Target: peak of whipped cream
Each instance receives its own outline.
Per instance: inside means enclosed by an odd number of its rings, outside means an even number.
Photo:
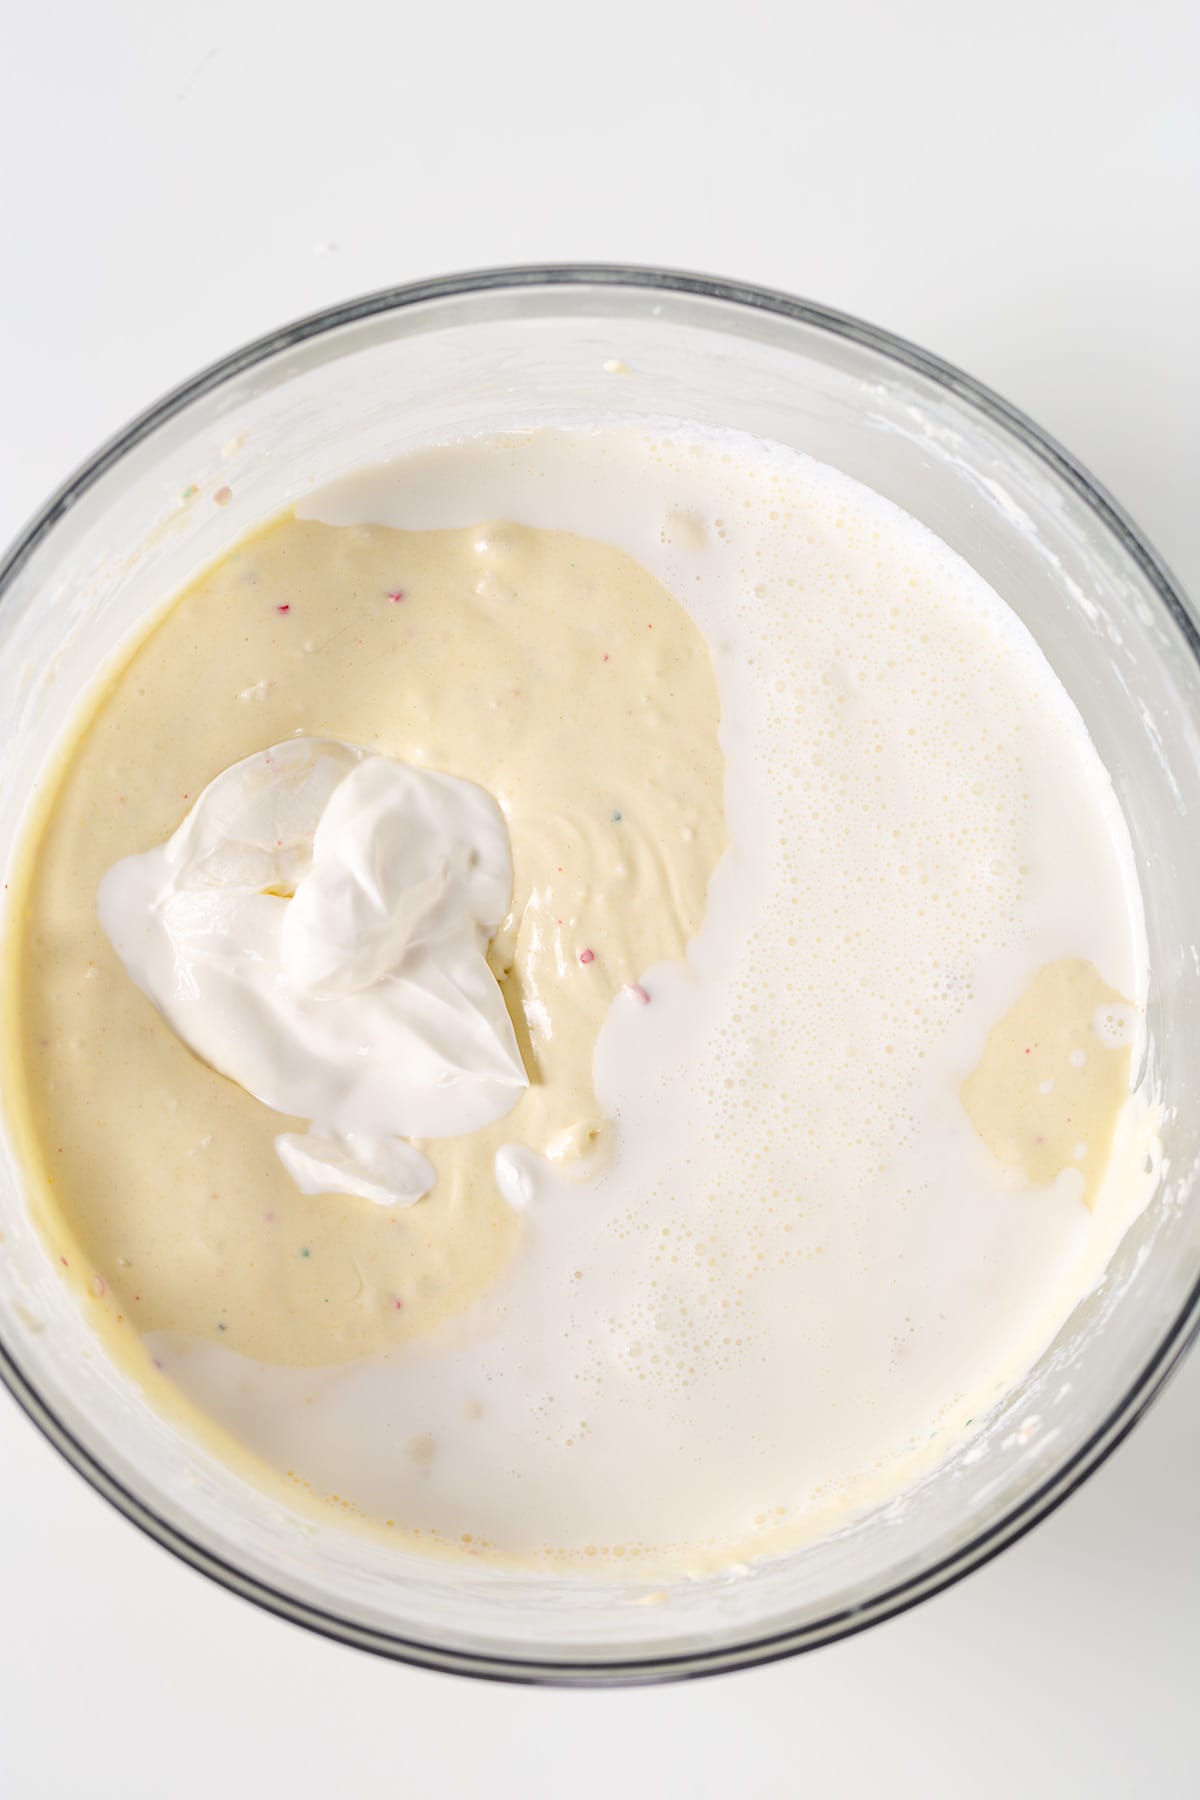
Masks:
[[[333,741],[297,736],[225,769],[201,794],[167,843],[113,865],[98,891],[99,920],[131,977],[193,1052],[275,1111],[312,1121],[308,1133],[284,1132],[275,1141],[282,1163],[303,1192],[356,1194],[381,1203],[410,1204],[435,1180],[432,1165],[407,1139],[447,1137],[473,1131],[506,1114],[528,1083],[510,1019],[485,952],[511,901],[512,869],[506,825],[495,800],[476,784]]]

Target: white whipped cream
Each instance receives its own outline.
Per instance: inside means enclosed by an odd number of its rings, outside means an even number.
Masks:
[[[97,895],[100,921],[131,977],[193,1052],[275,1111],[313,1121],[309,1133],[282,1133],[275,1141],[282,1163],[303,1192],[353,1193],[377,1202],[411,1204],[433,1185],[433,1166],[406,1138],[439,1138],[473,1131],[506,1114],[528,1082],[503,998],[485,952],[511,901],[512,869],[506,826],[495,800],[475,784],[332,741],[298,737],[258,753],[224,771],[204,790],[168,843],[114,865]]]

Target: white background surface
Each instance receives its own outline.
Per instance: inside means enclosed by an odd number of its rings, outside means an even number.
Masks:
[[[241,341],[325,303],[395,281],[493,262],[578,258],[656,262],[760,280],[860,313],[948,356],[1025,408],[1094,468],[1200,596],[1198,15],[1192,0],[1016,0],[990,9],[951,0],[894,5],[533,0],[257,4],[222,0],[181,8],[150,0],[10,2],[0,70],[0,535],[8,538],[67,470],[158,393]],[[672,1690],[570,1695],[478,1686],[382,1664],[300,1633],[223,1594],[142,1538],[87,1490],[4,1397],[0,1407],[0,1795],[153,1797],[571,1795],[1183,1795],[1197,1792],[1194,1715],[1200,1656],[1200,1356],[1131,1440],[1053,1520],[962,1587],[865,1636],[792,1663]]]

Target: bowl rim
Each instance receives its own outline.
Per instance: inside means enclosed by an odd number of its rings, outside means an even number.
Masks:
[[[1030,1531],[1078,1488],[1127,1436],[1176,1370],[1200,1330],[1199,1279],[1159,1339],[1159,1346],[1098,1427],[1064,1464],[987,1527],[950,1554],[858,1605],[834,1611],[810,1623],[697,1650],[617,1658],[543,1658],[449,1647],[356,1623],[293,1596],[220,1557],[149,1507],[65,1426],[22,1369],[13,1350],[0,1339],[0,1379],[29,1419],[90,1486],[150,1538],[194,1569],[268,1612],[331,1639],[405,1664],[510,1683],[568,1686],[614,1686],[691,1678],[764,1664],[857,1634],[943,1591]],[[197,399],[279,353],[363,320],[427,303],[494,291],[583,287],[638,290],[712,300],[749,311],[774,314],[867,349],[927,379],[1007,432],[1082,500],[1139,568],[1200,662],[1200,634],[1177,581],[1131,518],[1081,463],[1016,407],[951,364],[895,334],[850,315],[780,291],[707,275],[649,266],[595,263],[554,263],[485,268],[393,286],[319,310],[263,335],[211,364],[160,398],[109,439],[58,488],[24,527],[0,561],[0,601],[18,573],[87,492],[143,440]]]

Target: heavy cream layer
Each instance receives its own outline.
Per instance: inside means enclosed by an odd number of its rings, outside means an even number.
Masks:
[[[154,1333],[154,1352],[190,1395],[271,1462],[365,1514],[442,1540],[519,1556],[694,1566],[795,1540],[900,1487],[1030,1363],[1093,1280],[1143,1195],[1142,1148],[1127,1131],[1089,1212],[1078,1166],[1025,1183],[971,1124],[962,1090],[1048,967],[1090,964],[1092,976],[1045,991],[1117,994],[1139,1011],[1146,989],[1144,934],[1128,838],[1106,775],[1068,698],[1022,625],[971,570],[912,520],[843,477],[790,454],[734,440],[617,431],[540,434],[429,451],[320,495],[303,510],[347,546],[365,521],[412,532],[497,516],[615,544],[684,601],[711,649],[720,690],[729,839],[686,961],[641,967],[639,996],[618,994],[602,1025],[594,1070],[600,1116],[612,1122],[613,1156],[593,1179],[570,1182],[526,1148],[512,1162],[523,1210],[516,1255],[476,1305],[388,1355],[334,1370],[277,1369],[181,1330]],[[298,664],[287,677],[306,727],[370,743],[363,687],[354,731],[318,718]],[[689,747],[677,741],[663,779],[678,797],[689,793]],[[579,1018],[554,1010],[548,1026],[591,1058]],[[578,707],[559,701],[561,743],[580,744]],[[508,721],[520,733],[547,701],[523,694]],[[1045,1019],[1053,1042],[1076,1044],[1080,1020]],[[589,766],[604,763],[617,737],[592,739]],[[319,1283],[293,1303],[319,1315]],[[687,843],[696,823],[682,811],[671,827]],[[439,1189],[411,1213],[436,1217]]]

